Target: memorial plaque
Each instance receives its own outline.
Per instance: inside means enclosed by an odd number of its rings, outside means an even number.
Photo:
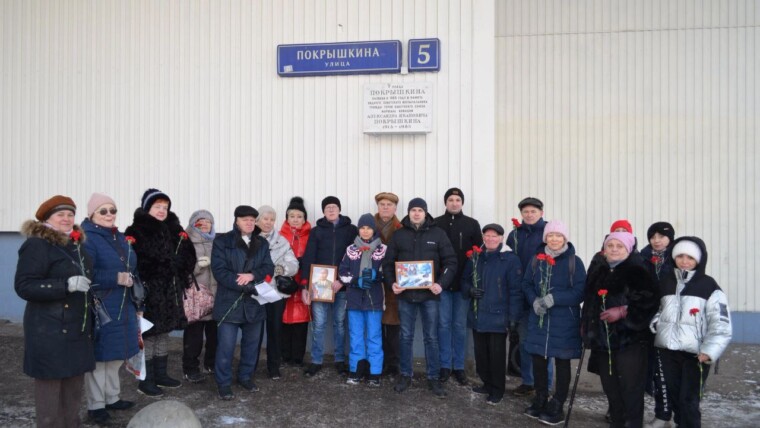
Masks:
[[[364,133],[379,134],[415,134],[432,132],[432,91],[433,85],[429,82],[409,82],[405,83],[369,83],[364,85]]]

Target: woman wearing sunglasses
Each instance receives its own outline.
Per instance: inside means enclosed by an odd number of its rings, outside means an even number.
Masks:
[[[87,207],[89,217],[82,222],[82,227],[88,238],[83,245],[88,254],[92,257],[94,277],[91,292],[100,302],[110,321],[101,316],[95,326],[95,370],[85,375],[85,386],[89,418],[100,425],[106,423],[111,419],[108,410],[125,410],[134,406],[134,402],[121,400],[120,391],[119,370],[124,360],[138,353],[137,313],[138,309],[132,301],[130,289],[133,285],[133,276],[136,272],[137,258],[130,248],[125,236],[116,227],[117,208],[114,200],[105,194],[95,193],[90,197]]]

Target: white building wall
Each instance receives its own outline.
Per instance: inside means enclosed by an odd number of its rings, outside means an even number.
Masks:
[[[706,241],[710,253],[708,270],[727,292],[733,311],[759,311],[760,307],[757,225],[760,167],[757,145],[760,134],[760,1],[664,1],[654,0],[536,1],[506,0],[497,2],[497,75],[498,213],[504,223],[518,215],[517,202],[526,195],[538,196],[546,203],[546,219],[562,219],[570,225],[571,238],[586,263],[598,248],[611,223],[618,218],[630,218],[641,248],[646,244],[646,228],[657,220],[671,221],[678,235],[698,235]]]
[[[425,0],[151,1],[74,1],[8,0],[0,2],[0,179],[0,231],[12,231],[33,214],[42,200],[57,193],[71,196],[83,207],[93,190],[111,194],[122,209],[119,224],[125,227],[145,188],[158,187],[172,196],[173,208],[184,222],[195,208],[210,208],[217,217],[219,231],[231,227],[232,211],[237,204],[271,204],[282,213],[293,194],[305,197],[312,222],[321,216],[320,200],[331,193],[342,198],[344,213],[354,218],[375,208],[373,197],[378,191],[394,191],[402,197],[399,214],[413,196],[427,197],[433,214],[441,213],[443,192],[454,184],[466,190],[468,211],[486,219],[495,216],[494,183],[495,100],[494,0]],[[279,78],[276,73],[277,44],[401,39],[405,64],[408,38],[437,37],[441,39],[443,64],[441,72],[391,75]],[[365,82],[404,82],[427,81],[434,83],[434,132],[417,136],[369,136],[362,133],[362,89]]]

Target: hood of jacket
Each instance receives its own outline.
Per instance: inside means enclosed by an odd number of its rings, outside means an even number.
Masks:
[[[695,243],[699,248],[702,254],[700,260],[695,269],[696,273],[692,279],[695,279],[701,276],[705,275],[706,268],[708,257],[706,246],[703,240],[697,237],[691,236],[684,236],[678,238],[674,241],[669,249],[670,250],[678,243],[682,241],[690,241]],[[670,251],[668,256],[672,257],[672,251]],[[676,269],[675,260],[673,260],[674,265]]]
[[[64,246],[69,243],[69,236],[50,227],[41,222],[34,220],[28,220],[21,226],[21,234],[27,237],[34,237],[46,240],[47,241],[54,245]],[[79,225],[74,225],[72,229],[81,233],[80,243],[84,242],[86,238],[86,235]]]

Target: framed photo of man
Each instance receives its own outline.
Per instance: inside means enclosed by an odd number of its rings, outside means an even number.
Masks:
[[[433,261],[406,261],[395,263],[396,273],[396,281],[400,287],[407,289],[429,289],[434,283]]]
[[[310,278],[311,282],[309,291],[311,296],[311,301],[334,303],[335,296],[331,286],[336,279],[337,267],[328,265],[315,265],[317,264],[311,266],[309,279]]]

